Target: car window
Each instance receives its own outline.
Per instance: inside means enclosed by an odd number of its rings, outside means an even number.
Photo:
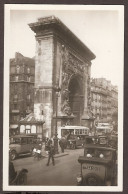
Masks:
[[[95,157],[95,149],[91,148],[87,148],[86,150],[85,148],[85,156],[91,158],[91,157]]]
[[[21,139],[19,138],[12,138],[10,144],[20,144],[21,143]]]
[[[105,133],[105,129],[97,129],[97,132],[100,133]]]
[[[32,138],[28,138],[27,140],[28,144],[32,144],[33,143],[33,139]]]
[[[100,144],[107,144],[107,142],[106,138],[100,138]]]
[[[27,138],[21,138],[21,144],[27,144]]]

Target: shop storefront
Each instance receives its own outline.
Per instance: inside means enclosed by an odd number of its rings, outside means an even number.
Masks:
[[[29,134],[34,135],[41,140],[42,140],[43,136],[44,138],[43,124],[45,123],[43,118],[40,119],[40,120],[35,117],[34,113],[30,113],[32,114],[27,115],[24,119],[20,120],[19,124],[19,128],[20,134]]]

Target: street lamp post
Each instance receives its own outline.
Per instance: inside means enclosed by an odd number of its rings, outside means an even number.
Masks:
[[[57,155],[58,151],[58,137],[57,124],[58,110],[58,101],[59,93],[61,89],[58,87],[54,87],[54,89],[56,93],[56,113],[55,117],[56,121],[55,128],[55,133],[54,142],[55,152]]]

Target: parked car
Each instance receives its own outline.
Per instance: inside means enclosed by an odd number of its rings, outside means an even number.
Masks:
[[[89,186],[109,186],[116,185],[117,169],[116,157],[117,158],[116,154],[116,150],[112,148],[108,147],[104,147],[100,145],[93,144],[89,144],[85,146],[84,151],[84,155],[79,157],[78,160],[78,161],[81,165],[80,175],[78,176],[77,177],[77,183],[78,185]]]
[[[116,135],[111,135],[109,139],[109,146],[113,148],[117,149],[118,145],[118,136]]]
[[[11,137],[10,146],[9,144],[9,149],[11,160],[15,160],[17,156],[21,154],[25,154],[29,153],[32,154],[33,152],[33,150],[35,146],[36,145],[38,144],[37,140],[33,137],[35,136],[27,135],[17,135],[13,137]]]

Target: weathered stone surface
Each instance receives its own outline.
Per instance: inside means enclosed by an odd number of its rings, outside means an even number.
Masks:
[[[89,82],[91,64],[91,60],[95,58],[95,55],[74,35],[57,17],[51,16],[52,17],[39,18],[37,22],[29,24],[30,28],[36,33],[36,42],[37,40],[36,49],[36,59],[35,86],[36,90],[35,105],[38,104],[43,104],[43,113],[45,117],[45,127],[50,135],[55,135],[56,121],[56,115],[58,118],[58,125],[60,126],[67,123],[75,124],[80,125],[82,116],[88,114],[89,103],[88,98],[90,94],[89,86]],[[73,114],[77,116],[74,123],[73,122]],[[48,95],[47,99],[45,95],[48,91]],[[56,90],[60,88],[62,90]],[[58,93],[60,94],[58,97]]]
[[[35,76],[35,87],[38,88],[40,86],[48,86],[52,85],[52,77],[53,55],[53,39],[52,37],[48,37],[50,38],[39,40],[37,38],[36,53],[36,59]]]

